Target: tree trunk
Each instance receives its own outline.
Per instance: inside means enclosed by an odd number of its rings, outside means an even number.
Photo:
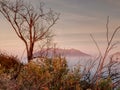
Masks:
[[[33,57],[33,53],[34,43],[31,43],[28,51],[27,52],[27,59],[29,63],[31,61]]]
[[[33,56],[32,55],[30,51],[29,51],[27,55],[27,59],[29,63],[31,61]]]

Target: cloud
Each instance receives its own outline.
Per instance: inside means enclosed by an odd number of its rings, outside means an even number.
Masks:
[[[119,6],[120,4],[120,0],[105,0],[110,4]]]

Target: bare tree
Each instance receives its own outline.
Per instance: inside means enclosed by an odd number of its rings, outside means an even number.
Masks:
[[[99,56],[96,58],[100,61],[97,62],[99,62],[97,66],[97,70],[96,70],[94,75],[92,79],[93,79],[93,83],[95,78],[95,81],[97,86],[100,79],[101,78],[105,78],[104,74],[107,72],[108,73],[107,76],[110,76],[112,79],[112,77],[116,77],[116,75],[119,75],[118,71],[114,73],[114,72],[110,72],[113,70],[114,71],[113,66],[116,67],[118,66],[115,64],[120,64],[117,62],[118,63],[114,63],[110,61],[109,62],[106,66],[105,63],[106,62],[108,55],[109,57],[109,54],[113,49],[117,47],[117,46],[120,42],[119,41],[115,42],[114,39],[116,35],[120,30],[120,26],[119,26],[114,30],[113,31],[112,35],[108,34],[110,33],[109,30],[109,17],[107,17],[106,32],[106,40],[107,44],[104,52],[102,56],[102,52],[104,51],[100,51],[99,45],[98,44],[92,35],[91,36],[91,37],[95,44],[99,52]],[[107,66],[108,69],[106,69]],[[105,72],[104,70],[105,68]],[[117,78],[118,80],[118,77]]]
[[[27,57],[27,58],[29,62],[32,58],[33,56],[34,47],[36,42],[41,41],[45,39],[50,38],[54,35],[51,34],[51,29],[54,25],[58,19],[59,18],[59,14],[50,9],[51,10],[46,10],[42,7],[44,7],[44,3],[41,3],[41,1],[38,9],[33,6],[35,5],[29,4],[27,3],[22,0],[17,0],[13,1],[7,0],[1,0],[0,3],[0,10],[1,14],[5,17],[10,24],[17,35],[24,43],[26,47]]]

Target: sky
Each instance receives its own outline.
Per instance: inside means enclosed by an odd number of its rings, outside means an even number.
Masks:
[[[88,53],[88,54],[97,53],[98,51],[95,45],[90,36],[91,33],[100,46],[101,51],[105,49],[106,43],[106,28],[107,16],[111,17],[110,18],[109,26],[109,30],[110,34],[112,33],[114,29],[120,25],[120,0],[43,0],[44,3],[45,1],[45,7],[53,9],[54,11],[60,13],[60,18],[57,23],[52,29],[53,29],[53,33],[56,35],[53,39],[53,43],[57,43],[57,47],[62,48],[66,48],[64,49],[71,48],[78,49],[81,51]],[[0,50],[7,51],[18,54],[19,53],[23,52],[25,48],[24,45],[19,38],[18,38],[5,18],[0,15]],[[115,41],[120,41],[120,32],[118,32],[114,40]],[[33,3],[33,4],[37,5],[40,0],[30,0],[28,1]],[[120,49],[119,47],[115,50],[120,51]]]

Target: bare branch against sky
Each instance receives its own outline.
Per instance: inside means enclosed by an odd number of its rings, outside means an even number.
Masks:
[[[61,13],[60,19],[58,23],[58,24],[53,28],[57,30],[53,33],[57,34],[54,40],[57,44],[58,43],[57,45],[62,48],[75,48],[89,53],[93,52],[97,52],[96,51],[95,47],[91,40],[89,35],[90,33],[94,34],[97,39],[98,43],[103,47],[105,46],[106,38],[105,40],[106,24],[106,17],[109,16],[110,16],[111,20],[109,24],[110,28],[109,31],[110,33],[118,26],[120,22],[120,17],[119,19],[120,13],[120,1],[118,0],[44,0],[45,4],[45,5],[47,8],[51,8],[56,11]],[[14,32],[10,32],[8,29],[8,28],[12,29],[11,28],[6,22],[3,17],[0,16],[0,23],[1,31],[0,33],[3,35],[0,35],[0,47],[2,47],[2,49],[6,49],[7,47],[7,50],[13,47],[17,49],[19,48],[17,47],[21,47],[21,44],[19,43],[17,38],[14,37],[16,37]],[[35,5],[37,6],[39,1],[40,0],[27,0],[25,1],[31,2]],[[120,40],[119,35],[119,33],[118,33],[115,40],[118,41]],[[119,48],[118,50],[120,50]],[[15,43],[16,42],[18,43]]]

